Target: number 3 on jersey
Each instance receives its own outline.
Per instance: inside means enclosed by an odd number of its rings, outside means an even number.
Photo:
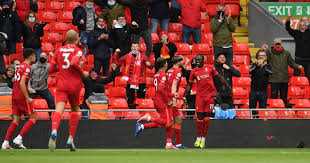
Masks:
[[[70,53],[64,53],[61,55],[65,58],[64,59],[65,64],[63,65],[62,66],[63,69],[68,69],[70,67],[70,63],[69,58]]]

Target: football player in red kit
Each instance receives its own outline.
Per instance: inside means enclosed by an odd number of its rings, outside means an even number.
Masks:
[[[190,75],[189,82],[187,85],[184,96],[188,95],[192,87],[194,80],[196,80],[197,84],[196,103],[196,107],[197,121],[196,125],[197,131],[197,137],[196,141],[194,145],[196,147],[205,148],[205,141],[206,137],[209,127],[210,121],[210,117],[214,117],[215,113],[213,112],[214,98],[216,96],[217,92],[213,82],[213,77],[218,77],[221,83],[230,89],[230,95],[231,93],[231,88],[225,79],[220,76],[213,66],[209,65],[204,65],[204,56],[198,54],[196,58],[197,67],[192,70]],[[186,98],[184,98],[185,105],[187,105]]]
[[[66,44],[58,49],[57,50],[54,55],[49,68],[49,73],[58,72],[58,81],[56,87],[56,110],[52,118],[52,131],[48,146],[50,150],[54,150],[56,147],[56,143],[57,130],[59,126],[66,103],[69,101],[71,106],[71,110],[69,122],[69,137],[66,145],[71,151],[75,151],[74,138],[78,123],[79,119],[78,111],[79,107],[79,97],[82,86],[82,76],[88,76],[88,72],[83,72],[81,68],[83,61],[83,53],[81,49],[77,47],[79,40],[77,34],[74,30],[69,30],[66,34]]]
[[[20,65],[15,67],[15,73],[13,89],[12,96],[12,108],[13,120],[7,131],[7,133],[4,141],[2,145],[2,149],[12,149],[10,145],[9,146],[9,141],[16,129],[19,124],[22,115],[26,115],[30,118],[29,119],[26,123],[23,128],[19,134],[13,141],[13,143],[17,145],[18,147],[22,149],[26,149],[22,142],[22,138],[31,128],[36,122],[36,117],[33,109],[31,106],[32,100],[29,96],[28,91],[28,83],[30,78],[31,70],[31,64],[36,62],[35,61],[36,57],[35,56],[35,51],[32,49],[25,49],[23,53],[23,56],[25,61]]]
[[[168,65],[167,61],[164,58],[160,57],[156,60],[156,68],[157,66],[159,70],[154,76],[154,83],[156,91],[154,99],[154,104],[157,111],[160,115],[160,118],[155,118],[151,117],[148,113],[144,116],[139,119],[137,124],[136,127],[136,136],[138,136],[144,129],[157,128],[166,127],[166,130],[171,130],[173,119],[172,114],[172,110],[168,108],[168,96],[174,96],[177,94],[169,94],[167,90],[167,76],[165,72],[167,71]],[[167,139],[166,149],[176,149],[176,147],[171,144],[171,139]],[[138,123],[142,121],[147,121],[152,123],[150,123],[144,124]]]

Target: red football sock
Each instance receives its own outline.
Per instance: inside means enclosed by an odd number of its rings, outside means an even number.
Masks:
[[[29,119],[25,125],[23,127],[20,133],[18,134],[23,137],[32,127],[36,122],[36,120],[34,119]]]
[[[79,116],[78,112],[71,112],[69,122],[69,136],[70,136],[74,137],[75,135],[79,120]]]
[[[159,118],[153,118],[153,116],[150,120],[150,121],[162,126],[165,126],[166,124],[166,120]]]
[[[206,138],[208,131],[210,122],[210,118],[209,117],[205,117],[204,120],[204,124],[203,137]]]
[[[144,124],[144,129],[157,128],[161,128],[162,126],[155,123],[146,123],[148,124]]]
[[[203,120],[198,120],[197,118],[196,126],[196,130],[197,138],[201,137],[201,135],[203,127]]]
[[[13,121],[12,122],[7,131],[7,133],[5,139],[5,140],[9,141],[16,129],[19,124],[17,122]]]
[[[172,127],[167,127],[166,130],[166,142],[168,143],[172,143],[173,129]]]
[[[56,130],[57,131],[61,120],[62,118],[62,114],[58,112],[55,112],[52,118],[52,131]]]
[[[178,144],[176,145],[181,144],[181,125],[175,125],[174,127],[174,131],[176,139],[176,144]]]

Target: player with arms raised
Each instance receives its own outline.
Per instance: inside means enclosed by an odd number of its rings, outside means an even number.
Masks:
[[[53,57],[51,64],[49,68],[49,73],[53,73],[58,71],[58,81],[56,87],[56,109],[55,113],[52,118],[52,131],[48,146],[50,150],[54,150],[56,147],[56,142],[57,130],[59,126],[66,104],[69,100],[71,106],[71,110],[69,122],[69,136],[68,140],[66,144],[71,151],[75,151],[74,138],[78,123],[79,119],[78,111],[79,107],[79,97],[82,86],[82,76],[88,76],[88,72],[83,72],[81,68],[82,64],[83,54],[82,50],[76,46],[79,42],[77,34],[74,30],[69,30],[66,34],[66,44],[58,49]]]
[[[154,83],[156,90],[155,96],[154,99],[154,104],[157,111],[160,115],[160,118],[155,118],[151,117],[149,113],[148,113],[139,119],[137,124],[136,127],[136,136],[137,136],[141,133],[143,129],[157,128],[166,127],[166,130],[171,130],[172,122],[173,119],[172,114],[172,110],[168,110],[168,102],[167,81],[167,76],[165,72],[167,71],[168,65],[168,64],[165,58],[159,57],[156,61],[156,66],[159,70],[154,76]],[[171,143],[171,139],[167,139],[167,143],[166,148],[170,149],[175,148]],[[143,121],[147,121],[152,123],[142,124],[138,122],[142,122]],[[169,96],[173,96],[175,95],[171,95]]]
[[[29,119],[26,123],[23,128],[19,134],[13,141],[13,143],[17,145],[18,147],[22,149],[26,149],[22,142],[22,138],[31,128],[36,122],[36,117],[33,109],[30,105],[32,101],[28,94],[28,83],[30,78],[31,70],[31,64],[36,62],[35,61],[36,57],[35,56],[35,51],[32,49],[25,49],[23,53],[23,56],[25,61],[20,65],[15,67],[15,73],[13,89],[12,96],[12,104],[13,120],[7,131],[7,133],[4,141],[2,145],[2,149],[11,149],[13,148],[9,145],[9,141],[16,129],[19,124],[22,115],[26,115],[30,118]]]
[[[205,141],[206,137],[209,127],[210,121],[210,117],[214,117],[215,113],[213,112],[214,98],[216,96],[217,92],[213,82],[213,76],[219,78],[220,82],[230,89],[230,95],[231,93],[231,88],[225,79],[220,76],[213,66],[209,65],[204,65],[204,57],[201,55],[197,55],[196,59],[197,67],[192,70],[190,75],[189,82],[187,85],[184,95],[184,102],[186,106],[187,104],[186,95],[188,95],[192,87],[194,81],[196,78],[197,86],[196,100],[196,104],[197,124],[196,122],[197,137],[196,141],[194,145],[196,147],[205,148]],[[200,134],[203,130],[203,135]]]

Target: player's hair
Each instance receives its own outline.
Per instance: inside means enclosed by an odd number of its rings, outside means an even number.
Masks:
[[[167,62],[166,59],[165,59],[161,57],[159,57],[156,61],[156,67],[160,69],[161,67],[162,69]]]
[[[121,17],[125,17],[126,18],[124,14],[119,14],[117,17],[117,18]]]
[[[96,24],[98,21],[100,20],[98,19],[102,19],[105,20],[103,16],[101,15],[99,16],[95,19]]]
[[[256,55],[256,59],[258,59],[259,53],[264,52],[267,56],[267,51],[263,49],[261,49],[257,51]]]
[[[222,53],[218,54],[216,59],[220,58],[219,57],[219,56],[224,55],[225,59],[226,58],[225,53]]]
[[[78,39],[77,33],[73,30],[68,30],[66,34],[66,41],[65,39],[66,44],[74,44]]]
[[[30,57],[30,56],[35,54],[35,50],[31,48],[26,48],[23,53],[24,60],[25,59],[26,59]]]
[[[90,2],[94,2],[94,0],[86,0],[85,2],[89,1]]]
[[[180,56],[175,56],[173,57],[172,58],[172,63],[175,64],[183,60],[184,59]]]

